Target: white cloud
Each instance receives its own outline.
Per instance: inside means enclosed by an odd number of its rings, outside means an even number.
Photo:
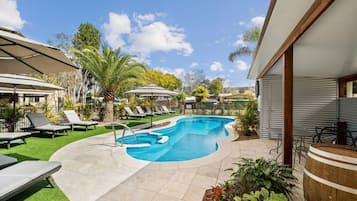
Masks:
[[[186,75],[186,70],[182,68],[174,68],[174,69],[162,67],[156,67],[155,69],[160,71],[164,73],[174,74],[177,77],[182,80],[183,80],[185,73]]]
[[[21,18],[19,10],[17,8],[17,1],[15,0],[0,0],[0,26],[2,26],[17,30],[20,30],[26,22],[26,21]]]
[[[191,68],[195,68],[195,67],[199,66],[199,63],[195,62],[192,62],[190,65]]]
[[[110,46],[114,48],[118,48],[123,46],[126,44],[124,40],[122,35],[125,34],[129,34],[131,31],[131,23],[129,17],[125,14],[118,14],[110,12],[109,15],[109,21],[108,23],[104,23],[103,27],[104,29],[105,38],[108,42]]]
[[[230,74],[231,73],[235,72],[234,69],[229,69]]]
[[[213,71],[223,71],[223,66],[220,62],[214,61],[210,66],[210,70]]]
[[[262,27],[264,23],[265,17],[261,16],[255,16],[257,17],[253,17],[251,20],[251,23],[255,26]]]
[[[237,60],[234,62],[235,66],[235,67],[237,70],[244,71],[249,69],[249,65],[245,62],[242,60]]]
[[[143,15],[134,15],[134,16],[137,20],[147,22],[151,22],[155,20],[156,16],[155,14],[145,14]]]
[[[165,23],[157,21],[141,27],[138,31],[130,35],[130,39],[131,45],[130,50],[134,52],[138,52],[144,55],[148,55],[153,52],[158,51],[162,51],[167,52],[175,50],[180,52],[187,56],[192,54],[193,50],[190,44],[185,41],[185,35],[182,31],[175,27],[166,25]]]
[[[238,38],[239,36],[238,41],[237,39],[234,43],[235,46],[239,46],[246,47],[248,46],[248,43],[243,40],[243,35],[239,35]]]
[[[246,24],[244,21],[239,21],[239,25],[242,26]]]

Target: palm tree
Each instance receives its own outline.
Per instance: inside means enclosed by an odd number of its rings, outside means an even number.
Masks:
[[[93,76],[98,83],[104,95],[105,109],[103,122],[108,122],[113,121],[113,103],[114,97],[116,92],[129,81],[141,78],[146,70],[146,66],[142,64],[135,61],[131,55],[121,54],[120,49],[114,50],[104,45],[101,52],[95,48],[91,47],[86,48],[81,50],[73,50],[79,54],[80,61],[82,66],[88,70]]]
[[[243,42],[248,43],[256,43],[259,39],[261,32],[261,28],[259,27],[254,27],[252,28],[251,28],[244,33],[242,38]],[[237,49],[229,54],[229,59],[232,63],[238,57],[244,55],[250,55],[254,53],[256,48],[252,49],[250,47],[246,46],[242,46]]]

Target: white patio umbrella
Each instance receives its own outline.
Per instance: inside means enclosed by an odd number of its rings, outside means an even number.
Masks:
[[[15,111],[16,103],[15,99],[16,95],[16,89],[26,89],[47,90],[63,90],[63,88],[43,81],[32,77],[18,75],[8,74],[0,74],[0,87],[13,88],[13,118],[15,118]],[[15,124],[14,120],[13,123]]]
[[[78,69],[58,48],[26,38],[20,33],[0,26],[0,73],[22,74],[45,73],[55,73],[76,70],[74,69]]]
[[[177,95],[177,93],[176,92],[165,89],[154,84],[152,84],[145,86],[136,88],[136,89],[125,92],[125,93],[130,94],[136,94],[145,97],[149,97],[151,102],[151,112],[152,114],[153,107],[152,109],[153,102],[153,98],[156,97],[168,97]],[[152,126],[152,116],[154,116],[151,114],[151,128]]]

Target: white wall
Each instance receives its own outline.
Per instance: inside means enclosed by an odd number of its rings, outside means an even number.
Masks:
[[[340,101],[340,120],[342,121],[346,121],[347,123],[348,129],[352,131],[357,131],[357,98],[341,98]],[[357,134],[357,132],[353,132],[353,135],[356,136]]]
[[[294,80],[294,109],[293,107],[294,128],[304,129],[312,135],[316,134],[314,130],[315,126],[327,126],[336,121],[337,117],[337,112],[336,98],[337,94],[336,87],[336,80],[332,79],[308,78],[303,78],[295,77]],[[274,134],[270,134],[270,128],[282,128],[282,83],[281,76],[267,76],[260,80],[260,99],[261,106],[259,135],[263,138],[275,138]]]

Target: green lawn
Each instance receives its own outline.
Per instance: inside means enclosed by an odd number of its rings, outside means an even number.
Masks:
[[[19,144],[16,146],[14,146],[7,150],[4,145],[0,147],[0,154],[11,156],[16,158],[20,161],[27,160],[48,160],[52,154],[62,147],[72,142],[88,137],[106,133],[111,132],[111,127],[98,126],[96,130],[81,131],[77,131],[69,132],[69,136],[59,136],[54,139],[51,138],[51,135],[41,134],[37,134],[31,137],[27,138],[27,144]],[[68,200],[61,190],[58,188],[50,188],[45,180],[43,181],[17,196],[10,200],[23,201],[21,200],[32,201],[66,201]],[[143,118],[145,119],[129,120],[122,120],[125,122],[131,127],[136,125],[148,123],[150,122],[150,118]],[[177,114],[170,114],[166,115],[153,117],[153,121],[156,121],[172,117],[177,116]]]

